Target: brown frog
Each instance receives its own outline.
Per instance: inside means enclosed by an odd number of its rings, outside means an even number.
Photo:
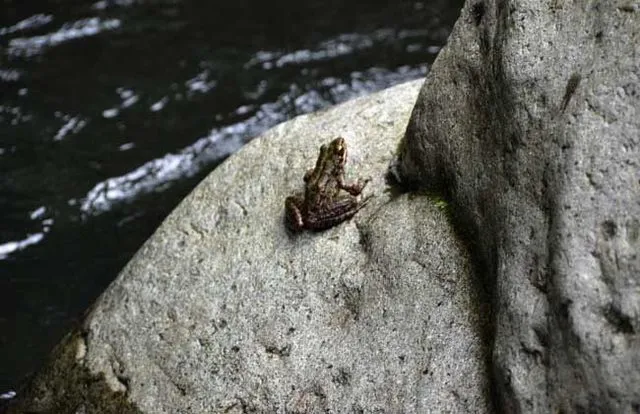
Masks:
[[[344,168],[347,157],[347,149],[345,139],[338,137],[329,143],[321,146],[315,168],[308,170],[304,176],[305,188],[304,192],[285,198],[285,220],[288,227],[294,231],[300,231],[304,229],[317,230],[324,230],[351,218],[366,204],[370,196],[361,201],[357,197],[371,179],[359,180],[351,185],[344,182]]]

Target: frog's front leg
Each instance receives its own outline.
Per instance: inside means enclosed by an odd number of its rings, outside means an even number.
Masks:
[[[303,177],[303,181],[306,183],[309,182],[314,172],[314,170],[313,168],[307,170]]]
[[[288,227],[293,231],[301,231],[305,227],[303,218],[302,209],[304,205],[304,198],[299,195],[296,195],[285,198],[285,222]]]
[[[356,196],[360,194],[371,179],[372,178],[368,178],[363,180],[359,180],[351,184],[345,183],[343,175],[340,175],[337,179],[338,188],[342,189],[346,191],[353,196]]]

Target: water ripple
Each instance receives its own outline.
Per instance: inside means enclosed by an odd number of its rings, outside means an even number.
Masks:
[[[245,64],[245,68],[259,66],[264,69],[280,68],[291,65],[302,65],[314,62],[320,62],[371,49],[380,44],[392,44],[400,40],[404,41],[414,39],[422,41],[430,32],[426,30],[404,30],[398,31],[386,28],[365,34],[357,33],[346,33],[320,43],[317,48],[299,50],[289,53],[274,51],[260,51],[250,60]]]
[[[262,104],[249,118],[223,127],[214,129],[206,136],[201,138],[178,152],[152,160],[121,176],[110,178],[97,184],[86,194],[80,207],[82,213],[86,216],[92,216],[107,212],[123,203],[130,202],[140,196],[162,190],[175,181],[196,175],[209,165],[222,159],[238,150],[244,143],[273,126],[286,120],[291,116],[307,113],[399,83],[423,76],[428,72],[426,65],[415,67],[404,66],[392,71],[380,68],[372,68],[364,72],[353,72],[347,83],[336,78],[327,78],[320,82],[321,88],[311,86],[303,88],[294,84],[275,101]],[[241,105],[235,112],[240,113],[248,113],[254,108]]]
[[[27,237],[21,240],[15,241],[11,241],[0,244],[0,260],[6,259],[9,255],[24,249],[30,246],[38,243],[43,240],[45,234],[41,233],[37,233],[33,234],[27,235]]]
[[[43,26],[49,23],[53,20],[53,16],[45,14],[37,14],[8,27],[0,27],[0,36],[2,36],[13,33],[21,31],[25,31],[35,29]]]
[[[30,37],[22,37],[9,40],[8,55],[12,56],[29,57],[42,53],[43,49],[61,44],[68,41],[80,38],[94,36],[106,30],[113,30],[121,26],[121,21],[118,19],[110,19],[102,21],[100,18],[92,17],[65,24],[58,30],[49,34]]]

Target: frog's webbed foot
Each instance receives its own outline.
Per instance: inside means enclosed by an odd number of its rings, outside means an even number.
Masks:
[[[303,198],[299,196],[290,196],[285,199],[285,223],[290,230],[295,231],[301,231],[304,227],[304,222],[300,206],[302,206],[304,202]]]
[[[371,179],[372,178],[367,178],[363,180],[359,180],[354,183],[350,184],[345,183],[342,177],[338,181],[338,187],[341,189],[346,191],[353,196],[356,196],[360,194]]]

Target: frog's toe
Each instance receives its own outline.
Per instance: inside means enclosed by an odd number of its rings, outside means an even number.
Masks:
[[[287,227],[288,228],[293,231],[301,231],[304,227],[304,223],[301,216],[298,214],[286,214],[285,217],[285,223]]]

